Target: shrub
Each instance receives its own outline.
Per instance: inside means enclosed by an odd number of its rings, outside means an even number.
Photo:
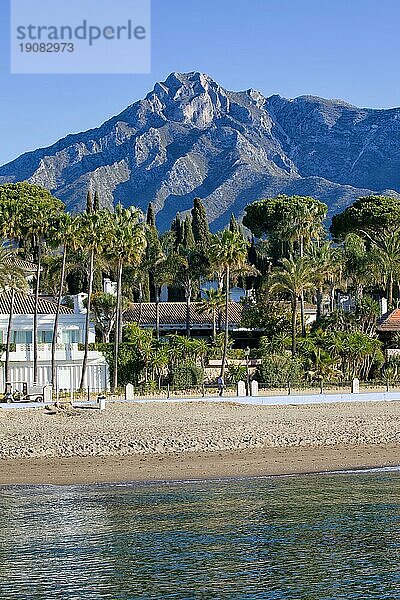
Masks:
[[[175,389],[186,389],[202,385],[204,381],[204,371],[194,363],[190,362],[183,362],[182,364],[174,366],[170,374],[170,384]]]
[[[238,348],[229,348],[227,354],[229,359],[237,359],[235,360],[245,359],[245,353],[244,349]],[[222,357],[222,349],[218,347],[210,347],[208,354],[208,359],[215,359],[220,360]]]
[[[303,373],[303,368],[300,360],[284,354],[270,354],[263,357],[262,364],[257,370],[255,377],[259,382],[272,386],[285,386],[288,382],[297,383],[302,379]]]
[[[118,360],[118,386],[124,386],[129,383],[137,385],[144,368],[144,363],[136,344],[125,342],[119,345]],[[90,349],[95,349],[102,352],[108,363],[110,371],[110,379],[112,382],[114,367],[114,346],[110,343],[100,343],[96,344],[90,345]]]
[[[247,370],[245,366],[239,365],[229,365],[228,372],[228,378],[230,382],[236,385],[239,381],[246,381],[247,377]]]

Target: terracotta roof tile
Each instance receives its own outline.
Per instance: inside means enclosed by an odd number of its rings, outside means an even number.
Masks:
[[[186,322],[186,302],[160,302],[159,308],[160,310],[160,325],[184,325]],[[142,303],[142,313],[140,319],[140,303],[134,303],[124,313],[123,318],[124,322],[139,322],[144,326],[155,326],[156,316],[156,307],[155,303]],[[200,302],[193,302],[191,305],[191,322],[192,326],[201,325],[212,325],[212,316],[199,312]],[[240,303],[230,302],[229,307],[229,324],[239,326],[241,321],[243,307]]]
[[[389,332],[393,332],[400,331],[400,309],[396,309],[383,315],[378,321],[377,327],[377,331],[385,332],[385,331]]]
[[[37,267],[33,262],[22,260],[21,258],[14,256],[9,257],[11,258],[6,259],[7,264],[15,265],[28,274],[31,274],[36,273]]]
[[[21,315],[27,314],[28,315],[34,314],[34,294],[27,294],[15,293],[14,314]],[[56,303],[47,299],[39,297],[38,308],[38,314],[55,314],[57,305]],[[0,314],[10,314],[11,296],[11,290],[0,294]],[[60,314],[73,314],[73,310],[65,306],[61,306]]]

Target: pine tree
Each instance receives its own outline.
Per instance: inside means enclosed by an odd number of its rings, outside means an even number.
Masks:
[[[152,227],[156,227],[155,217],[153,205],[151,202],[148,205],[146,220],[147,225]]]
[[[93,207],[94,212],[98,212],[98,211],[100,208],[100,204],[98,191],[97,190],[95,191]]]
[[[93,211],[93,205],[92,194],[90,189],[88,189],[86,200],[86,212],[88,213],[92,213]]]
[[[195,198],[194,200],[193,209],[191,210],[192,220],[192,228],[194,239],[198,248],[205,253],[207,251],[210,241],[210,233],[205,208],[200,198]]]

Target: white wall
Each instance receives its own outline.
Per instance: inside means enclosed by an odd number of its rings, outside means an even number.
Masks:
[[[78,343],[67,344],[62,342],[62,331],[79,331],[80,341],[84,341],[85,324],[86,314],[68,314],[59,316],[59,322],[56,352],[56,362],[59,382],[65,382],[68,374],[68,388],[71,381],[74,390],[79,388],[83,356],[83,351],[78,349]],[[33,344],[17,344],[14,351],[10,353],[10,374],[9,378],[11,382],[27,382],[30,386],[33,382]],[[89,351],[88,357],[87,380],[86,384],[93,390],[101,390],[108,389],[109,383],[109,375],[107,362],[102,354],[96,351]],[[51,343],[38,343],[38,383],[42,386],[47,385],[51,379]],[[33,331],[33,315],[14,315],[12,321],[12,331]],[[53,332],[55,315],[38,315],[38,330]],[[0,315],[0,329],[5,342],[8,326],[8,315]],[[3,364],[0,368],[0,390],[4,389],[4,368],[5,352],[1,358]],[[93,324],[90,324],[89,343],[95,342],[95,332]]]
[[[107,362],[101,353],[93,351],[89,352],[85,388],[89,386],[92,391],[103,391],[109,389],[109,371]],[[58,389],[70,391],[72,382],[72,389],[75,391],[79,389],[80,381],[82,370],[82,360],[78,361],[70,361],[58,362],[56,368]],[[13,385],[14,389],[22,389],[22,382],[27,382],[30,387],[33,383],[33,366],[32,362],[19,362],[11,360],[13,353],[11,353],[10,370],[9,380]],[[38,385],[42,387],[50,383],[51,379],[51,361],[40,361],[38,367]],[[0,370],[0,389],[4,390],[4,362]]]

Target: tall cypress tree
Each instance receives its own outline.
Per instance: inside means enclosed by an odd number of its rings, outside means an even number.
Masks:
[[[183,236],[182,245],[186,250],[195,249],[196,245],[192,227],[192,220],[190,216],[191,215],[187,215],[184,222]]]
[[[86,212],[88,213],[92,213],[93,211],[93,203],[92,194],[90,188],[89,188],[87,193],[86,202]]]
[[[94,212],[98,212],[98,211],[100,208],[99,194],[97,190],[96,190],[94,195],[94,199],[93,208]]]
[[[193,209],[191,210],[192,220],[192,228],[194,239],[197,245],[203,252],[207,251],[210,241],[210,232],[205,208],[200,198],[195,198],[194,200]]]
[[[238,223],[233,213],[232,213],[230,218],[229,229],[232,233],[238,232],[239,234],[240,232],[240,228]]]
[[[172,221],[171,226],[171,231],[175,233],[175,249],[177,250],[182,243],[183,241],[184,226],[184,222],[182,222],[179,211],[176,215],[175,219]]]
[[[153,205],[151,202],[148,205],[147,213],[146,217],[146,221],[147,225],[152,227],[156,227],[155,217]]]

